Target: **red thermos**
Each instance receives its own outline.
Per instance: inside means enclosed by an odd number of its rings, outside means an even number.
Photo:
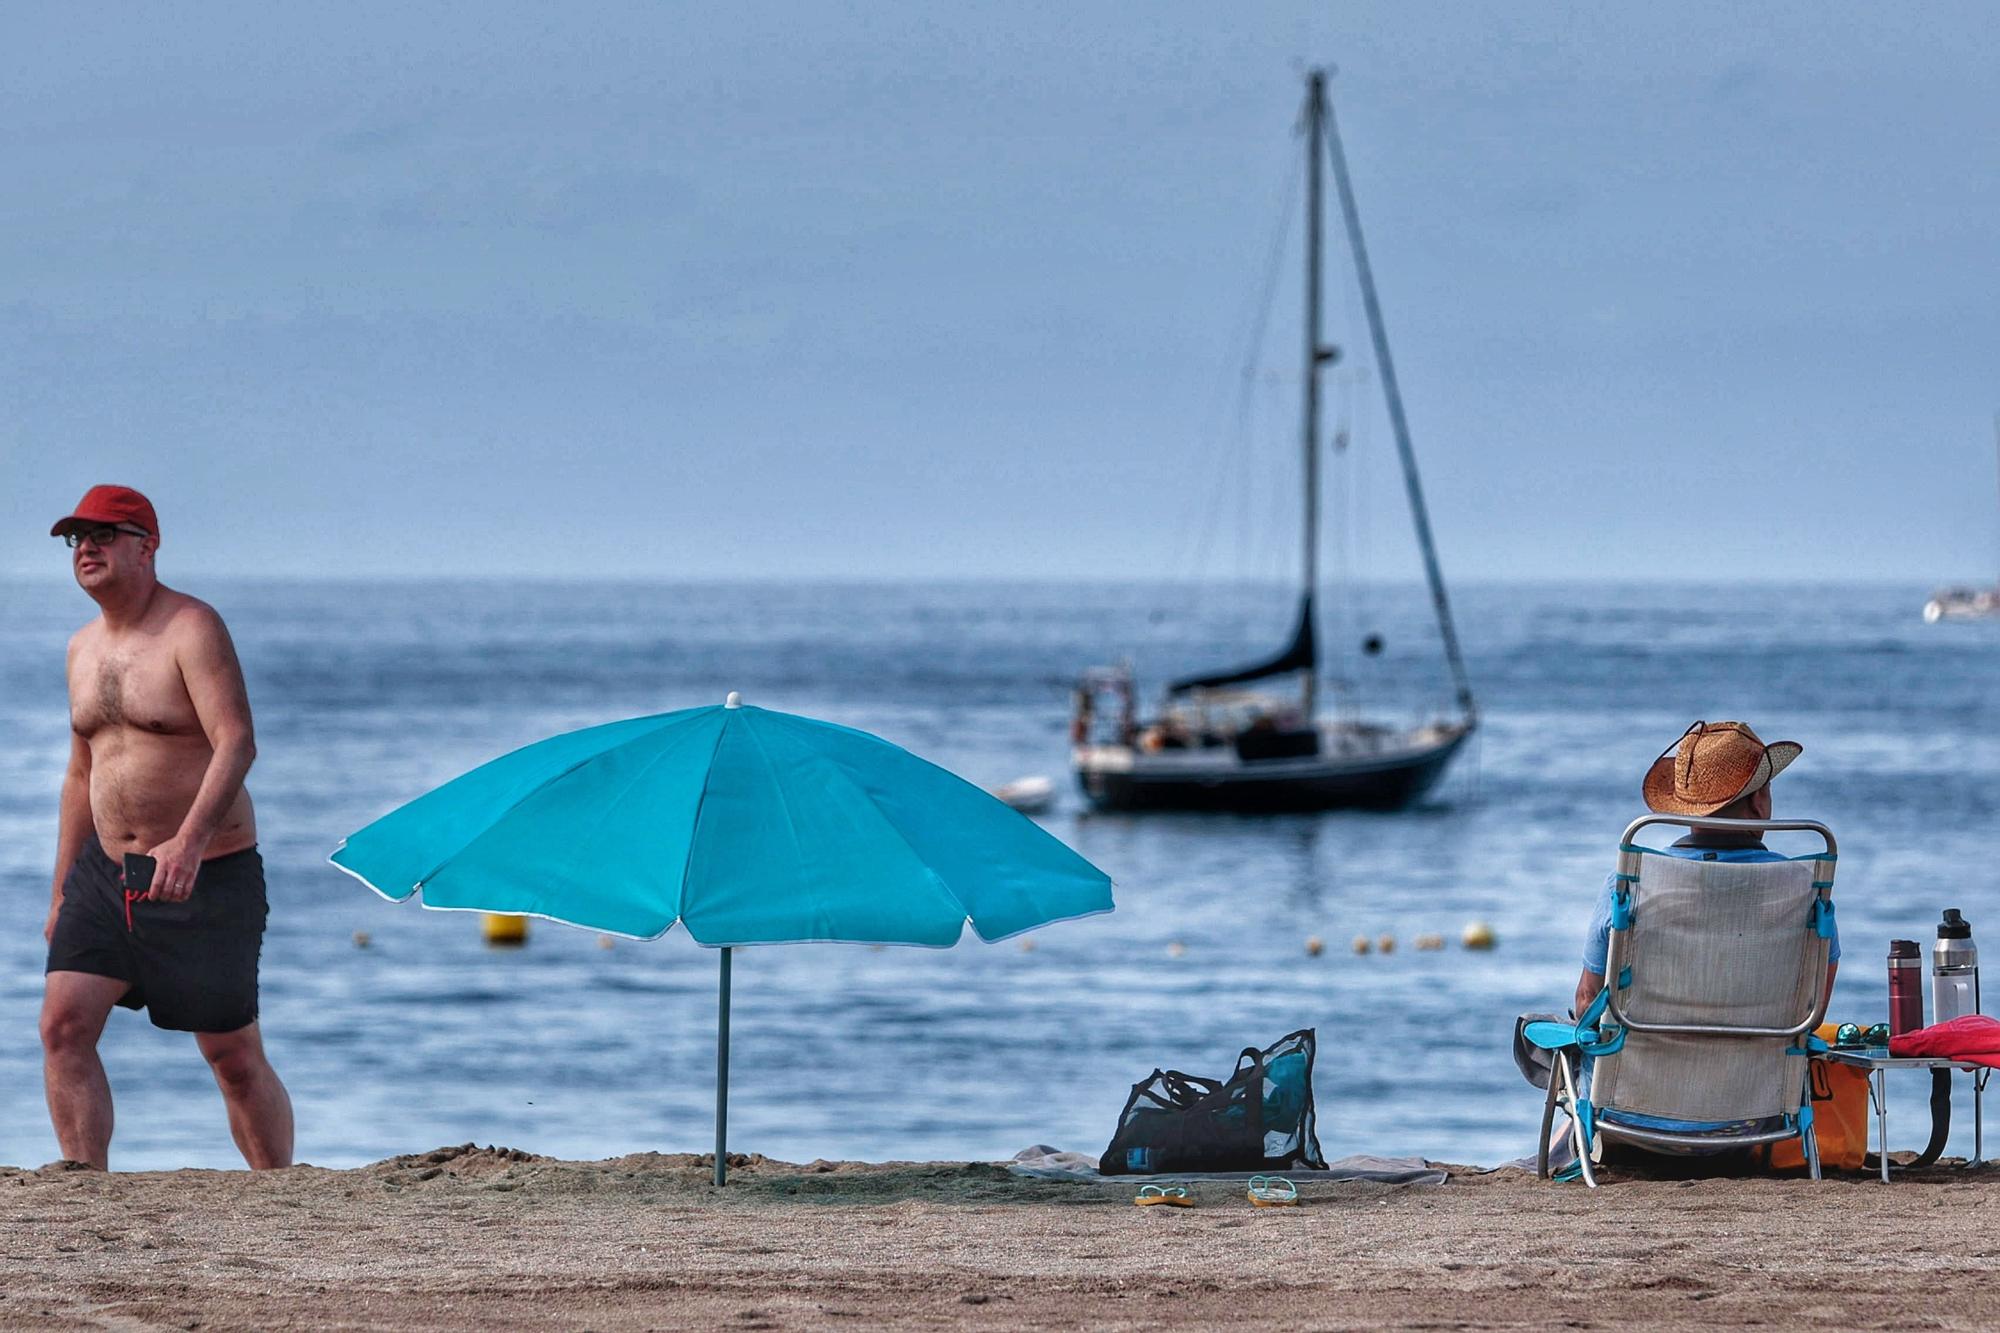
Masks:
[[[1923,981],[1923,965],[1919,943],[1911,940],[1891,940],[1888,959],[1889,1007],[1889,1028],[1892,1035],[1919,1029],[1924,1026]]]

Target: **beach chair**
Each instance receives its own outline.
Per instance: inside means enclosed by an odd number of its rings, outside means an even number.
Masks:
[[[1813,1127],[1808,1054],[1826,1047],[1813,1033],[1827,1005],[1825,974],[1833,926],[1834,837],[1823,825],[1808,821],[1755,821],[1650,815],[1629,825],[1619,848],[1604,990],[1575,1021],[1526,1023],[1524,1037],[1553,1056],[1537,1161],[1539,1175],[1548,1177],[1555,1112],[1565,1110],[1580,1173],[1595,1188],[1594,1161],[1607,1140],[1669,1153],[1710,1152],[1799,1138],[1812,1179],[1821,1178]],[[1790,859],[1756,863],[1686,859],[1639,845],[1640,832],[1655,824],[1694,829],[1812,832],[1823,840],[1825,850]]]

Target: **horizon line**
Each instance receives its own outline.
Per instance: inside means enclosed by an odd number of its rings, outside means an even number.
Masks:
[[[452,573],[429,575],[378,572],[348,575],[305,573],[223,573],[195,570],[188,576],[203,581],[265,585],[372,585],[431,586],[457,584],[634,587],[888,587],[892,586],[1233,588],[1271,590],[1295,588],[1293,581],[1271,578],[1019,576],[985,572],[942,575],[855,573],[800,576],[774,574],[601,576],[566,573]],[[1841,578],[1761,576],[1735,577],[1491,575],[1449,580],[1452,588],[1494,587],[1869,588],[1948,587],[1983,586],[1975,580],[1947,579],[1922,583],[1914,576],[1871,575]],[[75,586],[68,573],[0,571],[0,583]],[[1347,587],[1399,588],[1424,587],[1422,576],[1347,580]]]

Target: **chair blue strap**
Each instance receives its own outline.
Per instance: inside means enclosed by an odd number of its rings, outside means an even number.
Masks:
[[[1814,903],[1811,920],[1814,930],[1820,939],[1831,940],[1835,933],[1835,912],[1834,905],[1830,898],[1817,898]]]
[[[1610,920],[1610,928],[1614,930],[1626,930],[1630,928],[1633,919],[1631,907],[1631,892],[1626,882],[1627,877],[1619,876],[1613,891]]]
[[[1837,851],[1823,850],[1785,858],[1792,861],[1822,860],[1832,862],[1838,859]],[[1645,855],[1666,855],[1661,849],[1621,842],[1618,849],[1622,852]]]
[[[1598,1040],[1579,1043],[1579,1049],[1585,1054],[1595,1058],[1613,1055],[1620,1051],[1625,1043],[1625,1033],[1623,1029],[1613,1027],[1609,1035]]]
[[[1608,994],[1602,990],[1575,1024],[1550,1020],[1537,1020],[1523,1025],[1522,1034],[1533,1046],[1550,1051],[1572,1048],[1592,1057],[1616,1053],[1624,1043],[1624,1031],[1613,1024],[1601,1024],[1601,1019],[1608,1005]]]
[[[1610,995],[1609,987],[1601,990],[1579,1017],[1576,1025],[1577,1045],[1584,1054],[1595,1057],[1613,1054],[1623,1048],[1625,1031],[1615,1024],[1604,1024],[1600,1022],[1608,1006]],[[1629,984],[1629,969],[1621,970],[1620,985]]]
[[[1593,1057],[1601,1057],[1615,1054],[1620,1051],[1625,1043],[1626,1034],[1624,1029],[1614,1024],[1606,1024],[1597,1029],[1598,1034],[1597,1039],[1579,1041],[1579,1048],[1584,1054]]]
[[[1808,1034],[1801,1045],[1793,1046],[1786,1048],[1785,1054],[1794,1056],[1803,1055],[1809,1056],[1826,1053],[1830,1048],[1827,1042],[1815,1035]]]

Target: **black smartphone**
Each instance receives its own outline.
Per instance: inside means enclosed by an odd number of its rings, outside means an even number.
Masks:
[[[126,853],[123,857],[122,885],[129,892],[143,892],[149,890],[156,871],[156,861],[153,857],[136,853]]]

